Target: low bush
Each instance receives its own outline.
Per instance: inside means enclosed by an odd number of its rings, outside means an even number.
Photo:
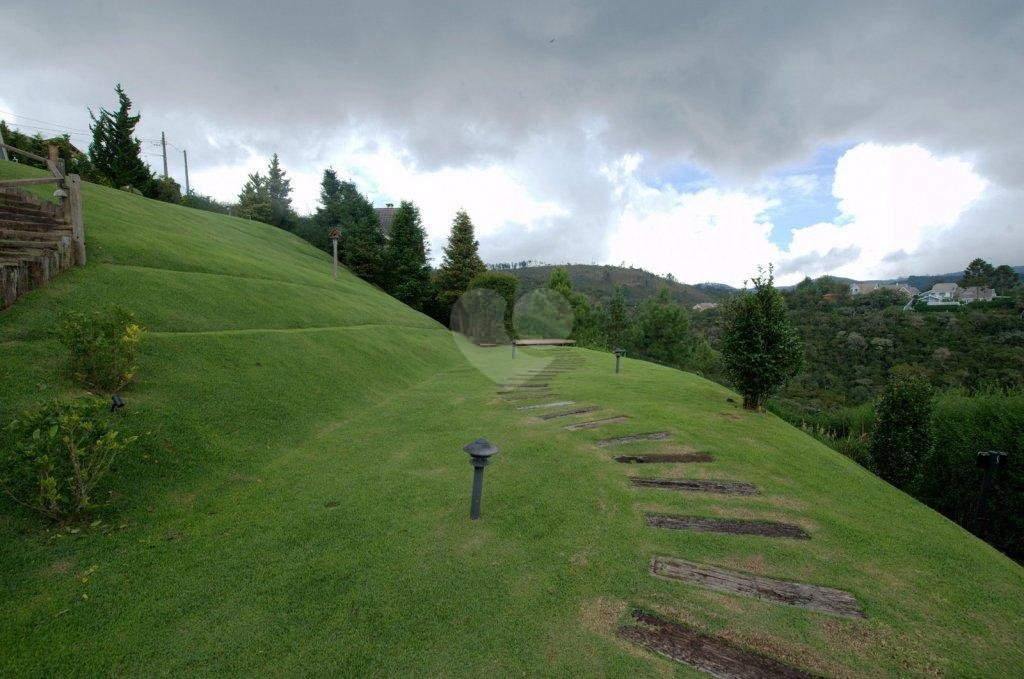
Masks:
[[[109,393],[119,390],[135,379],[137,374],[136,353],[143,331],[131,312],[119,307],[115,307],[103,312],[94,312],[88,315],[77,312],[66,314],[60,327],[60,340],[70,353],[69,368],[73,377],[81,386]]]
[[[0,490],[13,501],[55,521],[61,522],[75,518],[92,506],[92,494],[109,471],[116,458],[131,447],[137,437],[123,437],[107,425],[104,415],[105,403],[98,398],[88,397],[69,402],[53,401],[35,410],[26,412],[5,427],[1,441],[3,451],[0,455]]]

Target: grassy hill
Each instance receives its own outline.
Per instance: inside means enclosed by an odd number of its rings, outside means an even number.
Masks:
[[[22,298],[0,317],[0,419],[49,397],[78,393],[63,376],[53,324],[60,311],[120,304],[134,310],[149,330],[142,346],[140,382],[124,393],[128,406],[116,415],[123,429],[143,434],[141,454],[118,464],[109,503],[75,532],[48,527],[5,503],[0,506],[0,675],[531,675],[690,676],[691,671],[615,637],[631,606],[641,606],[811,671],[833,675],[957,674],[1010,675],[1024,663],[1024,570],[990,547],[781,420],[736,409],[726,389],[690,374],[627,359],[616,376],[608,354],[572,349],[581,366],[549,379],[556,398],[603,407],[593,415],[544,421],[504,400],[494,382],[547,362],[551,353],[460,346],[446,330],[346,273],[333,281],[327,257],[291,235],[269,226],[160,203],[90,184],[84,188],[89,264]],[[705,590],[649,575],[654,555],[672,556],[768,576],[842,588],[856,595],[868,619],[854,620]],[[788,521],[807,530],[809,542],[646,528],[645,511]],[[712,453],[713,464],[617,465],[597,438],[654,430],[671,431],[672,441],[628,445],[629,452],[686,447]],[[758,485],[758,495],[683,494],[631,487],[629,475],[738,480]],[[461,446],[483,434],[503,449],[487,471],[482,520],[467,518],[471,468]],[[588,431],[566,431],[566,421],[627,414],[627,423]],[[0,179],[33,172],[0,162]]]
[[[607,301],[612,297],[617,286],[622,286],[627,303],[633,305],[658,295],[663,287],[667,286],[672,297],[685,306],[689,307],[700,302],[715,302],[728,295],[730,291],[727,287],[690,285],[672,281],[644,270],[607,265],[569,264],[564,266],[568,271],[575,290],[586,295],[593,301]],[[545,285],[556,265],[526,267],[508,271],[520,280],[520,294]]]

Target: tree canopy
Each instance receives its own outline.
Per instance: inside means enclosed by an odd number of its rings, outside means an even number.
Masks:
[[[141,157],[141,141],[133,135],[141,118],[141,114],[131,115],[132,103],[119,83],[115,88],[119,104],[116,113],[101,107],[99,114],[90,113],[93,123],[89,126],[93,137],[89,148],[90,162],[97,177],[117,188],[130,186],[150,197],[154,192],[152,171]]]

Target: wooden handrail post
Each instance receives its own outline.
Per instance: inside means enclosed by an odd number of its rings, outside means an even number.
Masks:
[[[47,164],[48,168],[55,177],[62,178],[64,177],[61,167],[62,163],[60,161],[58,147],[54,144],[48,144],[48,153]]]
[[[81,186],[81,177],[76,174],[68,174],[66,178],[68,196],[66,200],[68,220],[72,228],[72,243],[76,266],[82,266],[86,265],[86,254],[84,230],[84,220],[82,207]]]
[[[0,160],[8,161],[9,159],[5,145],[5,141],[1,130],[0,133]]]

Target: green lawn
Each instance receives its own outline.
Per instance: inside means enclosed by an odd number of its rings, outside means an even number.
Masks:
[[[613,632],[630,605],[641,605],[813,671],[830,675],[1013,675],[1024,663],[1024,569],[964,531],[774,416],[745,413],[726,401],[728,390],[693,375],[627,359],[617,376],[610,355],[572,349],[586,364],[551,380],[556,397],[604,407],[577,420],[627,414],[631,422],[590,431],[566,432],[563,420],[543,421],[498,398],[495,382],[551,359],[552,350],[478,349],[350,275],[331,279],[329,257],[273,227],[151,201],[87,184],[85,213],[90,264],[23,298],[0,316],[0,417],[55,395],[75,393],[61,373],[62,351],[51,334],[57,313],[118,303],[133,309],[148,329],[141,356],[141,381],[125,393],[124,428],[144,434],[139,455],[118,465],[112,501],[96,514],[101,523],[74,533],[54,530],[0,503],[0,675],[525,675],[689,675],[691,670],[618,641]],[[860,622],[699,589],[649,576],[651,556],[663,555],[850,590],[869,616]],[[647,510],[789,521],[812,533],[810,542],[648,529],[642,519]],[[716,462],[651,468],[615,464],[594,439],[657,429],[675,433],[671,442],[631,445],[628,451],[687,446],[714,454]],[[632,489],[629,474],[731,479],[756,483],[762,494],[746,498]],[[483,434],[503,449],[487,471],[482,520],[467,519],[471,468],[461,446]],[[0,162],[0,179],[33,172]]]

